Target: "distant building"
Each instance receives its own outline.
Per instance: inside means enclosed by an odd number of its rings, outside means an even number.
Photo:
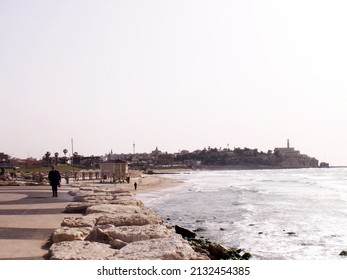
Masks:
[[[329,168],[330,167],[329,163],[323,162],[321,162],[320,165],[321,168]]]
[[[163,153],[158,149],[158,147],[156,147],[156,148],[153,152],[152,150],[151,156],[155,159],[154,160],[157,164],[159,156],[159,155]]]
[[[152,151],[150,155],[156,165],[169,165],[173,164],[174,159],[175,155],[174,154],[170,154],[166,152],[162,152],[156,147],[157,148],[153,151]]]
[[[112,182],[121,181],[125,181],[128,176],[128,164],[126,161],[120,160],[108,160],[110,161],[102,162],[100,163],[100,167],[101,179],[104,180],[111,180]]]
[[[184,163],[187,167],[194,168],[194,169],[201,168],[202,164],[203,163],[199,160],[195,160],[189,159],[191,160],[185,160]]]
[[[312,157],[310,157],[304,154],[301,154],[300,151],[294,149],[294,148],[290,147],[289,140],[288,138],[287,143],[287,147],[283,148],[276,148],[274,149],[274,153],[278,154],[282,159],[280,163],[281,167],[286,168],[299,168],[318,167],[318,160]]]
[[[24,167],[29,168],[41,166],[43,163],[43,161],[42,160],[38,160],[34,158],[28,158],[26,159],[14,159],[12,162],[13,165],[19,167]]]
[[[81,160],[83,159],[83,156],[78,154],[77,152],[74,152],[72,159],[72,164],[76,164],[77,165],[81,164]]]

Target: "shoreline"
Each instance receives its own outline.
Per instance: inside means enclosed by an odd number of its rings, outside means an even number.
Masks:
[[[54,230],[52,237],[52,243],[46,256],[50,260],[209,260],[208,256],[195,250],[181,235],[177,234],[173,227],[165,223],[162,218],[151,209],[146,207],[142,201],[135,198],[135,196],[121,186],[93,184],[84,184],[69,194],[74,197],[73,202],[66,206],[65,211],[66,215],[61,223],[61,227]],[[150,180],[143,180],[144,185],[151,187],[158,187],[163,180],[155,177]],[[79,213],[81,217],[68,217],[72,213]]]
[[[65,213],[80,213],[81,217],[75,218],[65,217],[61,223],[61,227],[56,229],[52,235],[52,244],[47,255],[47,259],[55,260],[82,259],[123,259],[132,260],[143,259],[147,260],[152,259],[173,260],[177,259],[188,260],[249,259],[252,255],[237,248],[226,248],[219,244],[204,238],[196,238],[196,233],[176,225],[165,222],[163,218],[151,209],[145,206],[144,202],[135,197],[137,193],[147,193],[153,191],[173,188],[180,185],[182,181],[169,178],[159,175],[144,175],[132,178],[129,183],[117,184],[82,182],[72,194],[74,198],[73,202],[66,206]],[[139,185],[135,192],[134,185],[135,181]]]

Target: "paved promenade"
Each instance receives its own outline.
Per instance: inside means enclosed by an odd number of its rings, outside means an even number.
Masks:
[[[72,187],[64,185],[58,190],[58,197],[52,197],[51,186],[0,186],[0,260],[7,260],[44,259],[44,255],[48,252],[49,245],[48,244],[50,237],[54,230],[59,227],[61,222],[65,216],[81,216],[78,214],[67,214],[63,213],[66,205],[74,198],[67,193]]]

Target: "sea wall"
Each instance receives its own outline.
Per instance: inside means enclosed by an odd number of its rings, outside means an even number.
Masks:
[[[144,205],[142,201],[135,199],[129,192],[118,187],[88,186],[82,187],[71,193],[74,197],[74,201],[65,208],[65,213],[81,213],[81,217],[64,217],[60,227],[53,232],[52,241],[47,258],[53,260],[112,260],[116,259],[131,260],[149,260],[153,259],[164,260],[199,260],[210,259],[205,253],[198,252],[170,225],[164,223],[158,215]]]

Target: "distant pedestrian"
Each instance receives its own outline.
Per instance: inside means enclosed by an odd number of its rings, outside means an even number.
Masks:
[[[135,192],[137,189],[137,182],[135,182],[134,184]]]
[[[16,173],[16,168],[14,167],[12,172],[11,173],[11,177],[13,181],[15,181],[17,176]]]
[[[50,184],[52,188],[52,197],[57,197],[57,190],[58,186],[60,187],[61,180],[61,176],[58,170],[57,171],[53,165],[51,169],[51,170],[48,175],[48,177]]]

